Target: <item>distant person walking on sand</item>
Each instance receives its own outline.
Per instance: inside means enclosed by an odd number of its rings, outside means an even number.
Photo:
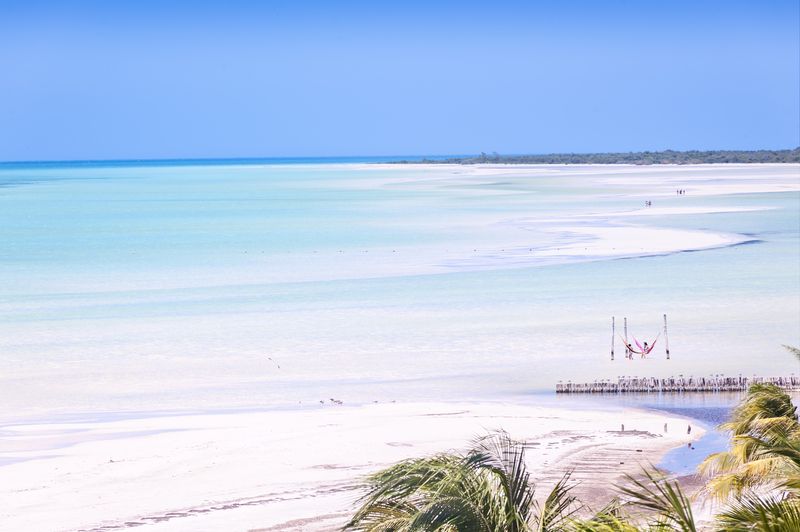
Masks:
[[[691,425],[688,425],[687,431],[687,435],[690,435],[691,433],[691,429],[692,431]]]
[[[666,422],[664,425],[664,433],[667,433],[668,431],[668,426]]]
[[[625,427],[623,423],[621,426],[621,432],[624,432],[625,431]]]

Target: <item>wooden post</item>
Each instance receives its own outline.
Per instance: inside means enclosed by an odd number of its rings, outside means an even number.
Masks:
[[[670,353],[668,340],[667,331],[667,316],[668,315],[664,314],[664,331],[665,341],[666,355],[666,359],[669,360],[670,358]]]
[[[624,317],[624,330],[625,348],[625,352],[626,358],[630,358],[631,354],[628,348],[629,342],[628,343],[627,323],[627,319],[628,318]]]
[[[614,358],[614,346],[615,326],[615,318],[616,317],[612,316],[612,332],[611,353],[611,359],[613,362]]]

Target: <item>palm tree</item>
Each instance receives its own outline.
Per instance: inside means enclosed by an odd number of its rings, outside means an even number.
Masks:
[[[577,519],[577,513],[584,508],[571,493],[572,485],[567,474],[557,484],[542,503],[536,502],[534,488],[525,464],[524,445],[514,441],[503,431],[476,440],[466,454],[441,454],[425,458],[406,460],[368,477],[370,490],[362,500],[362,505],[345,529],[369,532],[400,532],[423,531],[462,532],[623,532],[679,530],[683,532],[696,532],[690,503],[676,482],[645,470],[643,481],[629,476],[631,486],[618,489],[627,500],[624,504],[615,500],[595,515],[586,519]],[[637,524],[622,508],[626,506],[639,508],[652,518],[647,524]]]
[[[746,397],[735,410],[730,420],[720,427],[732,433],[731,450],[709,456],[699,467],[700,472],[710,477],[705,490],[715,498],[727,501],[727,507],[716,516],[717,530],[723,532],[800,530],[800,424],[790,396],[774,385],[754,385],[749,389]]]
[[[426,458],[406,460],[368,477],[369,492],[362,500],[361,507],[345,529],[374,532],[438,531],[501,532],[553,532],[569,530],[570,520],[579,508],[575,498],[570,492],[572,485],[567,474],[560,480],[542,503],[536,502],[534,487],[525,463],[524,445],[514,441],[504,432],[497,432],[476,440],[466,454],[442,454]]]
[[[769,384],[757,384],[750,387],[744,400],[734,411],[730,420],[719,427],[732,433],[732,442],[730,450],[710,455],[699,465],[699,472],[709,478],[706,489],[717,500],[725,500],[731,497],[739,497],[747,490],[757,486],[773,483],[778,479],[784,479],[794,470],[785,453],[774,453],[774,449],[781,447],[789,449],[800,440],[800,425],[797,418],[796,409],[788,395],[776,386]]]
[[[751,436],[741,436],[747,442],[738,444],[746,447],[750,453],[750,461],[742,465],[735,474],[751,482],[742,482],[748,489],[728,503],[727,508],[716,516],[717,530],[721,532],[759,531],[770,532],[779,532],[791,530],[800,530],[800,442],[797,431],[788,431],[782,426],[770,433],[768,439],[761,439]]]

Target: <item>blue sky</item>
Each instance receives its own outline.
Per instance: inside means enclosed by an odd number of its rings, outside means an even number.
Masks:
[[[362,155],[627,151],[631,150],[789,148],[800,144],[800,9],[797,1],[755,1],[475,2],[241,1],[0,2],[0,160]]]

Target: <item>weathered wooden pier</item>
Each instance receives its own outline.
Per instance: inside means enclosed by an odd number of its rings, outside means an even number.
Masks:
[[[729,391],[746,391],[751,385],[759,383],[771,383],[787,391],[800,391],[800,377],[792,375],[787,377],[741,377],[716,376],[704,377],[690,377],[686,378],[682,376],[665,378],[645,377],[619,377],[615,383],[611,379],[595,381],[588,383],[559,382],[556,386],[556,393],[601,394],[640,393],[722,392]]]

